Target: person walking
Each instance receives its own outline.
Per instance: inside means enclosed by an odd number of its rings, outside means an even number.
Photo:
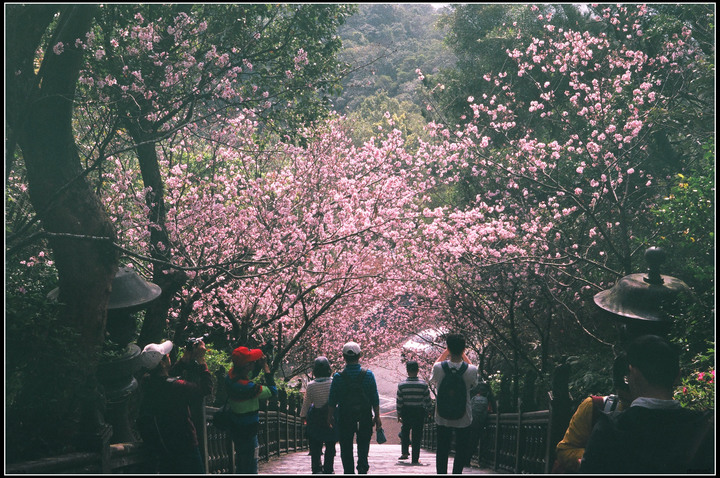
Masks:
[[[481,441],[487,420],[487,418],[492,409],[492,405],[489,399],[490,388],[487,383],[478,383],[471,392],[471,397],[472,420],[470,432],[468,460],[465,466],[470,466],[471,458],[475,451],[478,451],[478,459],[482,459]]]
[[[155,458],[157,471],[170,474],[203,474],[205,471],[198,444],[197,432],[193,422],[190,408],[193,403],[212,392],[212,378],[205,361],[205,353],[199,352],[194,356],[199,368],[197,382],[190,382],[170,375],[171,361],[169,354],[173,347],[172,341],[166,341],[161,344],[152,343],[145,346],[140,356],[140,363],[150,372],[142,378],[140,408],[137,423],[141,436]]]
[[[412,435],[412,464],[418,465],[424,424],[432,405],[428,385],[425,381],[418,378],[419,366],[417,361],[409,360],[406,364],[407,378],[398,384],[396,400],[396,408],[399,420],[402,424],[401,429],[401,453],[400,460],[408,460]]]
[[[313,474],[334,474],[334,460],[336,453],[336,444],[338,440],[336,429],[330,427],[327,420],[328,408],[328,400],[332,383],[330,363],[326,357],[320,356],[314,360],[313,374],[314,380],[308,383],[306,389],[300,413],[300,418],[306,418],[311,460],[311,470]],[[323,446],[325,450],[323,463]]]
[[[228,396],[227,406],[232,413],[231,425],[229,431],[236,449],[236,474],[258,474],[258,453],[259,401],[278,396],[274,380],[264,354],[261,349],[252,349],[242,346],[234,350],[231,357],[233,366],[224,379]],[[250,373],[257,363],[264,371],[264,385],[250,380]]]
[[[477,367],[471,364],[464,352],[466,346],[465,337],[459,333],[447,334],[446,341],[447,347],[433,366],[430,382],[437,385],[437,395],[435,413],[435,422],[437,426],[438,444],[436,455],[436,474],[447,474],[448,461],[452,440],[454,433],[456,451],[452,470],[452,474],[461,474],[464,467],[468,462],[470,431],[470,426],[472,422],[472,413],[470,397],[470,390],[477,384]]]
[[[374,425],[379,429],[383,428],[379,410],[379,398],[376,381],[372,371],[361,367],[359,361],[362,354],[360,346],[355,342],[349,341],[343,347],[342,352],[346,365],[343,371],[334,374],[331,386],[329,398],[328,422],[332,426],[337,426],[344,474],[354,474],[354,464],[353,441],[356,436],[357,444],[357,470],[359,474],[367,474],[369,469],[368,454]],[[335,419],[335,408],[337,408],[337,419]]]

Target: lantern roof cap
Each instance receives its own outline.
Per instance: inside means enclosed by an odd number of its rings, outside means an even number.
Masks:
[[[594,296],[594,301],[598,307],[618,316],[628,319],[655,322],[660,322],[668,320],[668,314],[681,294],[691,291],[689,287],[682,281],[674,277],[660,274],[659,269],[666,256],[664,250],[658,247],[651,247],[645,251],[645,258],[649,266],[648,274],[642,273],[631,274],[622,278],[610,289],[602,291]]]
[[[159,297],[162,291],[159,286],[151,282],[144,280],[132,267],[120,267],[112,282],[112,287],[107,306],[108,310],[140,308],[144,305],[154,300]],[[59,296],[59,287],[48,293],[48,298],[52,300],[57,300]]]

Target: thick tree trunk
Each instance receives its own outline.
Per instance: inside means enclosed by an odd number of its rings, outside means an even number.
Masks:
[[[24,52],[8,58],[8,70],[14,78],[7,86],[6,95],[13,100],[8,103],[8,120],[22,152],[27,171],[30,199],[48,234],[59,277],[60,302],[65,304],[61,318],[79,334],[79,342],[68,348],[68,353],[75,355],[82,366],[75,377],[68,377],[67,384],[75,395],[67,413],[82,412],[84,417],[66,416],[69,424],[68,435],[91,432],[99,420],[96,410],[87,409],[100,405],[88,403],[86,398],[95,394],[95,374],[105,333],[107,305],[113,278],[117,270],[117,252],[113,245],[115,231],[109,217],[83,176],[72,129],[72,116],[75,88],[82,59],[82,51],[74,48],[75,39],[84,38],[92,23],[96,7],[92,5],[44,6],[14,6],[7,24],[8,51]],[[54,27],[52,43],[46,52],[37,76],[33,68],[34,53],[42,34],[50,24]],[[84,430],[72,429],[78,418],[86,420]],[[63,53],[53,53],[53,45],[63,42]],[[61,11],[56,23],[50,23],[54,9]],[[78,403],[87,405],[84,410],[73,409]]]

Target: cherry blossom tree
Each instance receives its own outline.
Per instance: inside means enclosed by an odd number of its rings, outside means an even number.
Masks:
[[[396,329],[407,333],[408,320],[389,320],[390,316],[408,315],[407,307],[393,307],[389,304],[418,287],[416,281],[401,272],[408,258],[401,246],[413,236],[418,197],[422,194],[421,174],[404,147],[399,131],[391,132],[380,145],[370,141],[361,148],[355,148],[339,122],[304,132],[305,147],[279,142],[272,151],[263,151],[253,138],[257,120],[252,111],[242,111],[223,128],[215,129],[212,142],[179,142],[169,154],[187,156],[188,163],[160,160],[167,189],[167,225],[172,266],[183,271],[191,278],[174,300],[170,316],[177,335],[195,321],[228,331],[231,342],[260,344],[282,331],[274,368],[295,348],[316,345],[306,339],[315,335],[326,344],[353,338],[384,346],[396,339]],[[137,170],[126,170],[122,161],[117,160],[115,170],[108,172],[104,182],[110,186],[104,201],[119,225],[117,234],[128,250],[143,250],[150,239],[142,191],[127,186],[139,183]],[[383,328],[375,323],[381,309],[385,309]],[[206,163],[208,148],[213,149],[214,161]],[[202,162],[210,168],[195,169],[192,161]],[[410,164],[403,175],[397,164]]]
[[[637,259],[661,232],[650,211],[664,191],[666,165],[656,157],[663,138],[670,138],[663,113],[694,99],[702,101],[701,91],[685,86],[691,72],[704,70],[707,57],[696,46],[690,30],[682,23],[651,47],[643,41],[648,7],[638,6],[598,7],[594,20],[601,25],[597,34],[555,27],[549,14],[535,13],[545,32],[525,45],[507,51],[506,67],[483,75],[488,87],[479,96],[466,99],[473,113],[462,125],[437,125],[437,134],[445,136],[453,147],[438,155],[457,164],[457,183],[464,185],[467,211],[485,204],[489,213],[478,220],[487,223],[489,217],[515,226],[509,237],[521,251],[497,277],[488,268],[493,261],[475,261],[476,252],[463,242],[464,233],[455,239],[461,244],[455,263],[464,270],[458,275],[443,262],[450,293],[457,297],[460,290],[468,292],[461,298],[461,310],[470,310],[477,317],[472,323],[496,324],[502,320],[522,321],[526,334],[519,354],[539,363],[536,350],[548,357],[545,338],[553,325],[557,332],[575,324],[600,343],[613,343],[613,331],[595,316],[592,295],[613,285],[616,279],[638,270]],[[694,131],[689,120],[682,131],[702,140],[704,131]],[[670,168],[680,169],[692,158],[678,159]],[[497,340],[504,336],[485,327],[485,332]],[[541,328],[532,317],[547,317]],[[538,271],[543,280],[533,281],[533,271]],[[452,173],[450,167],[439,170],[440,175]],[[494,283],[502,284],[497,290],[487,286]],[[514,258],[503,252],[502,258]],[[561,335],[555,343],[564,343]]]
[[[78,39],[77,45],[92,52],[80,79],[88,100],[76,118],[88,134],[83,143],[88,145],[87,156],[94,160],[94,167],[102,169],[108,154],[127,161],[130,155],[118,155],[123,150],[132,151],[137,158],[146,194],[148,220],[152,223],[149,254],[155,261],[151,264],[152,278],[163,290],[162,298],[150,304],[139,340],[140,344],[160,340],[171,299],[187,278],[182,272],[167,266],[168,234],[165,223],[165,188],[157,152],[171,136],[186,134],[185,126],[202,124],[193,134],[205,135],[234,108],[260,106],[258,113],[263,115],[262,126],[270,131],[279,126],[291,131],[303,122],[321,117],[326,94],[338,84],[340,68],[334,57],[340,46],[335,30],[352,10],[348,5],[151,5],[106,5],[101,8],[96,27],[83,39]]]

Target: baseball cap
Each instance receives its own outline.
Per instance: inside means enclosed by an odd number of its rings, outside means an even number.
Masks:
[[[256,361],[263,357],[263,352],[259,349],[250,349],[244,346],[242,346],[235,349],[232,354],[232,361],[234,365],[239,367],[244,365],[248,363]]]
[[[160,362],[165,355],[169,354],[173,347],[173,343],[168,340],[161,344],[151,343],[145,346],[141,354],[140,358],[143,366],[148,369],[151,370],[158,366]]]
[[[350,356],[358,356],[361,354],[361,350],[360,345],[355,342],[350,341],[346,343],[343,347],[342,351],[343,355]]]

